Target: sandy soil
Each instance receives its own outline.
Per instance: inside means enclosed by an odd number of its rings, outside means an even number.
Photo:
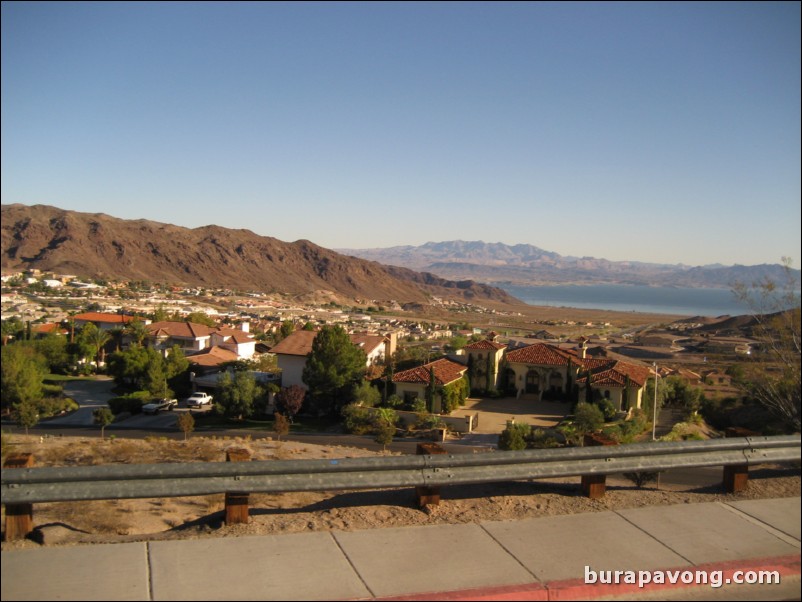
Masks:
[[[441,505],[418,509],[412,489],[319,493],[251,494],[250,524],[226,526],[223,521],[223,494],[195,497],[36,504],[34,511],[35,535],[39,543],[29,540],[2,543],[2,549],[15,549],[45,545],[61,545],[302,532],[328,530],[347,530],[533,518],[544,516],[637,507],[647,504],[669,504],[800,496],[800,469],[768,467],[751,471],[748,491],[730,496],[717,487],[689,490],[646,487],[640,490],[622,477],[609,477],[607,494],[600,500],[591,500],[580,495],[578,478],[480,485],[443,487]],[[142,441],[126,439],[108,440],[63,437],[44,439],[15,436],[9,452],[33,452],[38,466],[195,461],[224,461],[226,448],[248,448],[254,460],[363,457],[377,454],[366,450],[336,446],[320,446],[263,439],[194,437],[186,442],[154,438]]]

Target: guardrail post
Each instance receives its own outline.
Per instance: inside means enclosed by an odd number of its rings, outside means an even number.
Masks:
[[[583,494],[591,499],[598,499],[604,497],[606,490],[606,475],[602,474],[581,475],[581,489]],[[585,434],[583,442],[585,447],[595,446],[618,445],[615,441],[599,434]]]
[[[7,504],[5,512],[5,540],[9,541],[23,539],[33,531],[33,505],[29,503],[23,503],[21,504]],[[35,461],[33,455],[29,453],[23,453],[8,456],[3,466],[4,469],[19,468],[26,468],[34,466]]]
[[[723,486],[728,493],[738,493],[746,490],[748,486],[748,465],[725,465],[723,473]]]
[[[439,505],[440,501],[440,487],[415,486],[417,504],[422,509],[428,505]],[[445,454],[448,452],[442,447],[435,443],[419,443],[416,448],[416,455],[434,455]]]
[[[226,525],[239,524],[247,524],[249,519],[249,492],[225,492],[225,521]],[[235,462],[250,461],[251,457],[248,450],[240,448],[229,448],[226,452],[226,462]]]

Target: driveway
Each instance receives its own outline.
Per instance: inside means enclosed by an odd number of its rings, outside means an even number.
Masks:
[[[64,394],[73,399],[80,405],[79,409],[67,415],[53,418],[45,422],[49,426],[93,426],[93,411],[100,407],[108,407],[107,401],[113,397],[112,389],[115,383],[111,378],[99,377],[94,380],[69,381],[64,384]]]
[[[537,401],[524,395],[521,399],[510,397],[492,399],[488,398],[469,398],[464,406],[452,412],[451,416],[463,416],[479,413],[479,426],[474,432],[480,434],[499,434],[506,426],[507,421],[514,417],[516,422],[529,424],[535,427],[552,427],[559,423],[570,410],[569,402]]]

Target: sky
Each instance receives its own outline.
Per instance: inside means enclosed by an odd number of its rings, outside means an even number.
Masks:
[[[213,224],[291,241],[305,238],[327,248],[372,248],[460,239],[533,245],[565,255],[694,265],[779,263],[784,255],[800,267],[801,23],[799,2],[625,3],[382,2],[378,3],[2,2],[2,138],[0,195],[3,204],[50,205],[70,210],[197,227]]]

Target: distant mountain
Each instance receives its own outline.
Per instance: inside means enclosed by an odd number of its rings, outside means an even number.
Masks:
[[[459,279],[468,278],[483,282],[528,285],[574,283],[610,283],[719,288],[730,288],[736,281],[748,284],[767,278],[782,282],[785,270],[782,265],[732,266],[713,265],[693,267],[679,264],[661,264],[632,261],[612,261],[590,257],[577,257],[565,256],[526,244],[512,245],[458,240],[443,242],[429,242],[420,246],[402,246],[368,249],[338,249],[341,253],[386,264],[428,271],[444,278]],[[793,270],[796,280],[800,282],[800,270]]]
[[[91,278],[100,277],[113,280],[147,280],[153,282],[302,294],[322,291],[340,298],[385,301],[394,300],[400,303],[425,303],[432,295],[475,302],[494,301],[516,305],[522,303],[500,289],[469,281],[453,282],[431,274],[422,274],[406,268],[390,267],[374,262],[342,255],[304,240],[288,243],[274,238],[260,236],[248,230],[209,226],[192,229],[146,220],[123,220],[103,214],[80,213],[42,205],[29,206],[15,204],[2,206],[2,243],[0,265],[4,273],[32,269]]]

